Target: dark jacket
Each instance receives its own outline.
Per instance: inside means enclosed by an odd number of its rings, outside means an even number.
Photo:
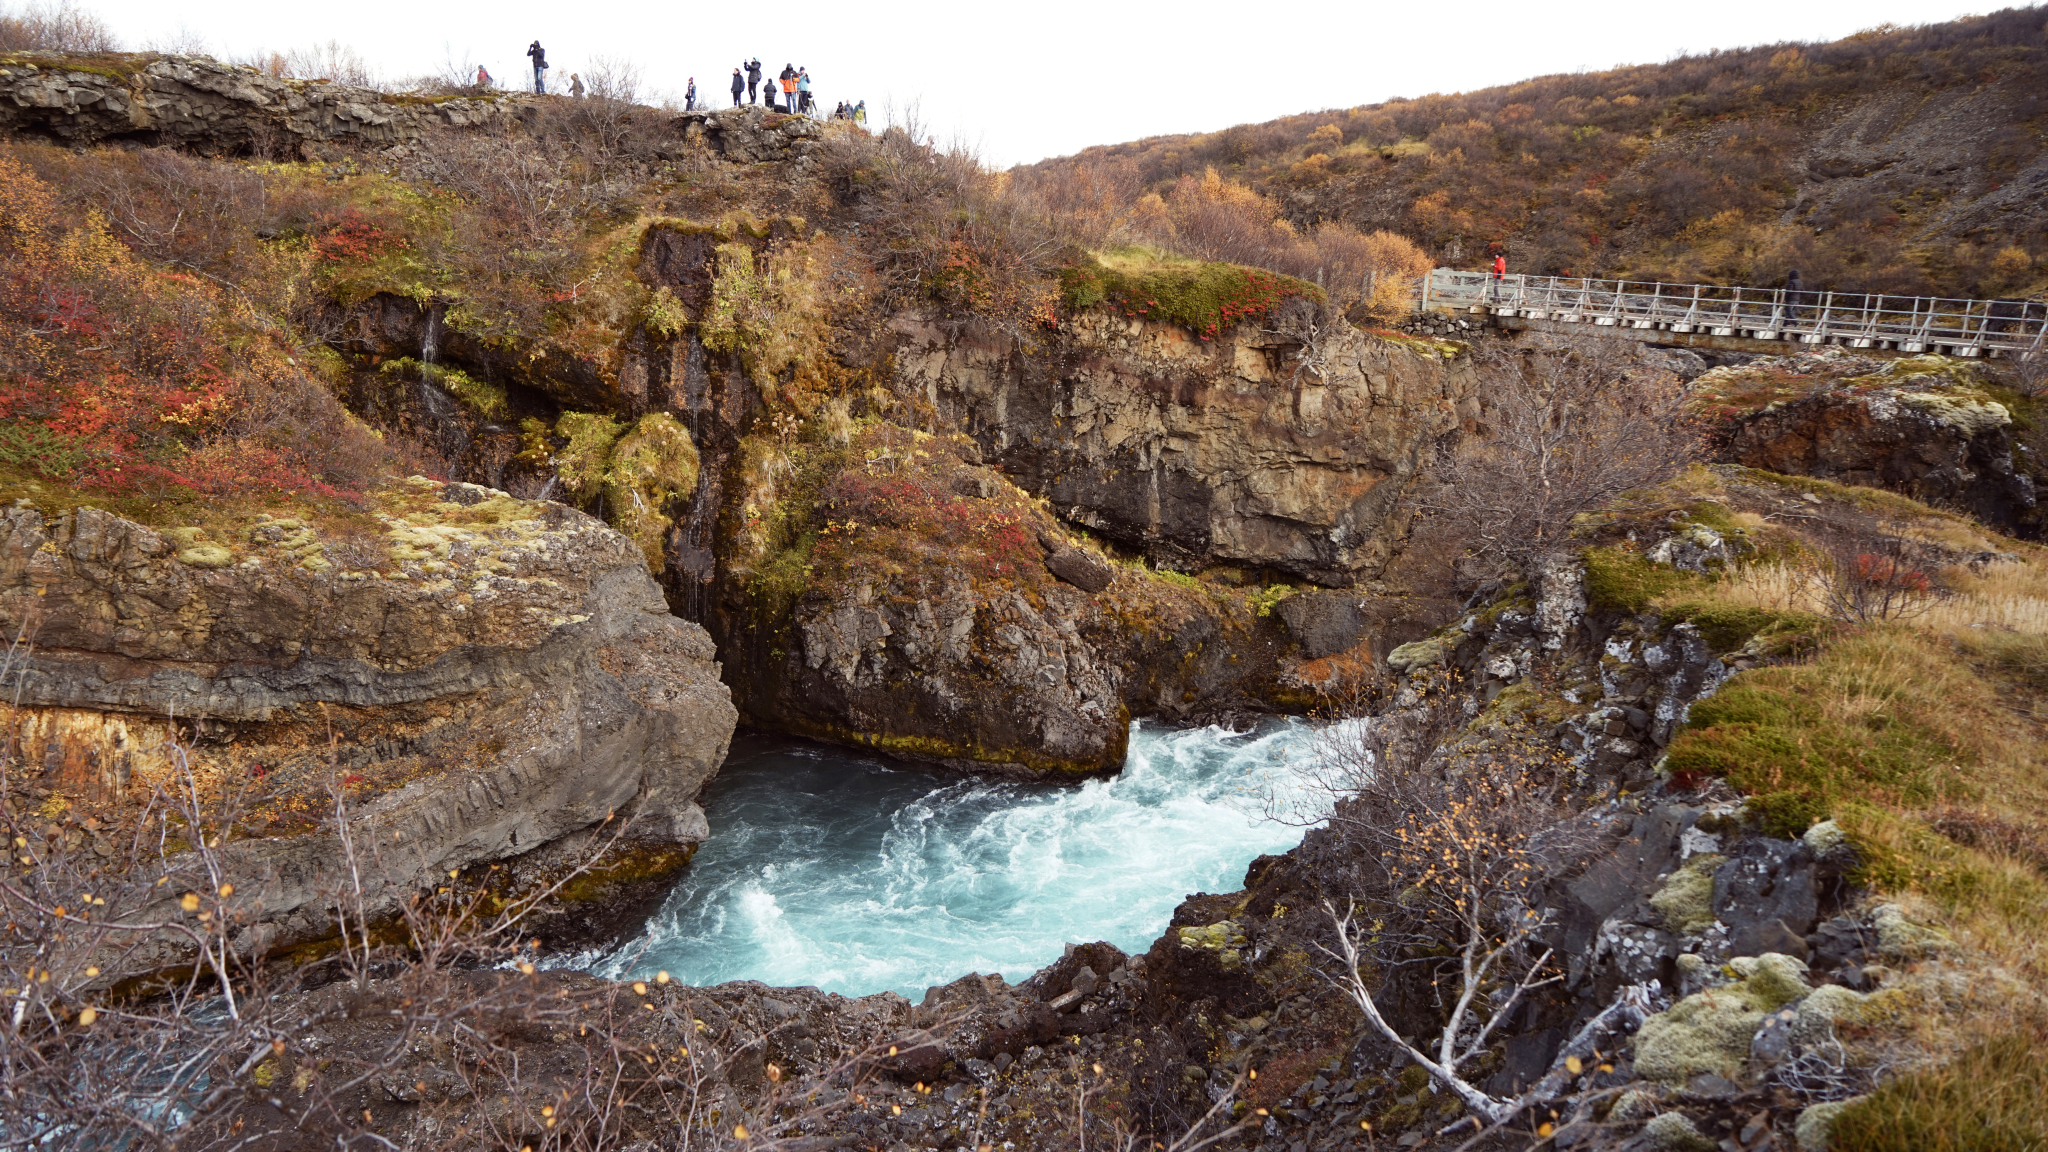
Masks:
[[[1799,307],[1810,303],[1812,294],[1804,290],[1804,285],[1799,273],[1795,269],[1787,277],[1785,283],[1785,301],[1788,306]]]
[[[778,74],[778,79],[783,80],[792,80],[796,78],[797,74],[793,67],[786,65],[784,69]]]
[[[757,84],[761,80],[762,67],[757,58],[745,65],[748,83]]]
[[[530,45],[526,53],[532,60],[535,69],[547,68],[544,50],[537,40]]]
[[[745,83],[741,73],[739,69],[735,69],[732,77],[731,88],[732,94],[736,97],[744,91]]]

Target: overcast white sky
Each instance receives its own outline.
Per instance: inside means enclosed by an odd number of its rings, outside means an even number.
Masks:
[[[713,5],[502,0],[353,0],[319,3],[266,0],[80,0],[107,19],[133,48],[188,28],[221,55],[298,47],[333,39],[353,46],[388,75],[432,72],[447,54],[484,64],[502,82],[531,82],[522,53],[531,39],[542,40],[558,84],[596,55],[636,59],[653,86],[679,93],[693,74],[702,96],[725,104],[732,66],[756,54],[772,74],[788,62],[808,67],[823,103],[865,98],[873,111],[915,100],[943,140],[958,132],[997,164],[1024,162],[1150,135],[1212,130],[1309,110],[1350,107],[1393,97],[1475,89],[1548,73],[1661,61],[1681,52],[1791,40],[1829,40],[1887,21],[1910,24],[1944,21],[1968,11],[1945,0],[1728,0],[1706,8],[1657,2],[1557,5],[1479,0],[1456,4],[1295,0],[1289,3],[1134,3],[1034,0],[1013,3],[849,0],[826,4],[739,0]]]

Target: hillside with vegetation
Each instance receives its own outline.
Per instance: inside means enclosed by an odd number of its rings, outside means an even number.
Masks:
[[[654,107],[618,75],[580,101],[422,83],[337,86],[286,58],[241,64],[117,46],[85,18],[45,9],[0,25],[0,619],[9,629],[0,866],[0,1132],[45,1145],[151,1148],[1346,1148],[1955,1152],[2040,1147],[2048,1069],[2048,828],[2041,772],[2048,671],[2048,554],[2038,544],[2039,369],[1841,350],[1721,363],[1617,340],[1423,339],[1395,332],[1409,277],[1504,245],[1518,268],[1769,280],[1796,258],[1812,283],[2017,293],[2041,286],[2040,9],[1315,116],[997,172],[907,126]],[[1254,795],[1259,817],[1308,825],[1299,848],[1253,862],[1239,891],[1190,895],[1144,955],[1084,943],[1020,984],[968,973],[923,1000],[569,971],[648,917],[717,832],[697,803],[740,722],[986,776],[1069,784],[1121,769],[1134,720],[1244,726],[1280,715],[1324,718],[1302,808]],[[1823,163],[1925,129],[1950,153],[1825,175]],[[318,99],[375,116],[302,115]],[[105,114],[113,94],[161,118]]]
[[[1680,57],[1667,62],[1543,77],[1470,93],[1438,94],[1086,150],[1019,170],[1019,181],[1084,181],[1117,188],[1137,214],[1175,211],[1214,177],[1266,197],[1300,231],[1337,224],[1404,235],[1444,266],[1478,268],[1505,253],[1511,272],[1775,286],[1795,267],[1809,287],[1952,296],[2039,296],[2048,283],[2048,106],[2048,9],[2034,6],[1918,27],[1879,26],[1829,43],[1780,43]]]

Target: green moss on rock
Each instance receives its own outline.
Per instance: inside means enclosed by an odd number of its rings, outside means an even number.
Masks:
[[[1585,554],[1586,574],[1586,593],[1589,607],[1596,610],[1620,611],[1635,614],[1648,610],[1655,598],[1697,581],[1699,577],[1653,563],[1637,553],[1610,547],[1590,548]]]
[[[1691,935],[1711,927],[1716,919],[1712,906],[1715,870],[1725,861],[1723,856],[1704,852],[1693,857],[1669,877],[1650,901],[1672,931],[1682,935]]]
[[[625,425],[604,415],[578,412],[565,412],[555,424],[555,433],[568,442],[555,455],[557,473],[566,492],[576,501],[585,501],[599,494],[604,484],[613,446],[626,429]]]
[[[1733,983],[1696,993],[1646,1020],[1636,1038],[1635,1072],[1646,1079],[1681,1087],[1698,1075],[1709,1074],[1740,1082],[1745,1076],[1751,1040],[1765,1015],[1806,996],[1809,990],[1803,979],[1805,964],[1793,957],[1772,953],[1757,957],[1741,957],[1730,962],[1729,969],[1737,978]]]
[[[1317,285],[1288,276],[1234,264],[1184,260],[1145,250],[1127,249],[1106,254],[1108,261],[1091,256],[1060,270],[1062,304],[1074,312],[1104,307],[1126,316],[1183,325],[1210,337],[1239,322],[1263,318],[1286,297],[1304,297],[1320,302],[1327,298]]]
[[[403,357],[384,362],[378,370],[381,374],[415,380],[443,389],[464,405],[487,420],[503,419],[510,414],[509,395],[503,386],[474,378],[461,370],[425,363],[411,357]]]
[[[1404,673],[1417,668],[1444,664],[1455,643],[1452,639],[1441,636],[1432,636],[1397,647],[1389,653],[1387,659],[1388,666],[1397,673]]]
[[[664,411],[643,416],[612,448],[604,472],[603,489],[612,524],[640,545],[651,569],[659,574],[664,564],[663,544],[670,522],[668,505],[693,493],[699,479],[699,455],[687,429]]]
[[[1720,1145],[1700,1131],[1688,1117],[1678,1112],[1667,1112],[1654,1117],[1642,1130],[1651,1148],[1664,1152],[1719,1152]]]
[[[1710,648],[1719,653],[1735,652],[1759,639],[1765,654],[1776,655],[1788,653],[1809,645],[1827,625],[1827,621],[1816,614],[1798,611],[1784,611],[1706,601],[1686,601],[1661,610],[1660,614],[1670,623],[1688,622],[1695,625]]]

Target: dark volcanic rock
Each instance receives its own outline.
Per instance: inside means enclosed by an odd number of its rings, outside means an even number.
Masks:
[[[1975,366],[1931,355],[1892,361],[1846,355],[1838,348],[1826,352],[1760,360],[1713,370],[1696,381],[1704,405],[1729,412],[1722,460],[1775,472],[1893,490],[1933,505],[1959,508],[2007,531],[2038,531],[2034,482],[2014,465],[2010,412],[1984,392]]]

